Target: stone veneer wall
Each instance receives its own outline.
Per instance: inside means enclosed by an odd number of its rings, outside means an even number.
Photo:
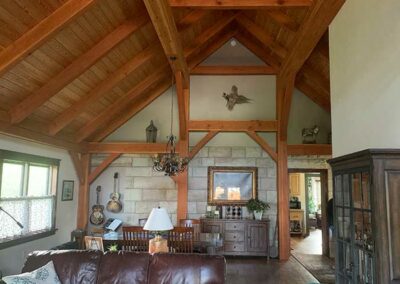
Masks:
[[[188,214],[189,218],[199,218],[205,215],[207,203],[207,194],[208,180],[207,175],[209,166],[233,166],[258,167],[258,195],[259,199],[269,203],[271,208],[264,213],[264,217],[268,217],[271,221],[270,226],[270,236],[271,244],[275,228],[277,211],[277,188],[276,163],[270,158],[268,154],[259,147],[204,147],[192,160],[189,165],[188,204]],[[249,215],[245,208],[244,217]]]

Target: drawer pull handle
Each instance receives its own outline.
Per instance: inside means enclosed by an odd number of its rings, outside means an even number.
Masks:
[[[234,246],[234,249],[236,249],[236,246]]]
[[[233,237],[236,238],[236,236]]]

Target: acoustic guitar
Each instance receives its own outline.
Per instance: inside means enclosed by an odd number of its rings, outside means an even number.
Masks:
[[[97,196],[97,200],[96,204],[92,206],[92,212],[90,216],[90,223],[94,225],[100,225],[105,221],[105,217],[103,212],[104,210],[104,206],[102,205],[100,205],[99,198],[101,190],[101,186],[97,186],[96,191]]]
[[[119,199],[120,199],[120,195],[117,188],[119,187],[117,186],[118,180],[118,173],[117,171],[114,175],[114,187],[113,191],[110,195],[110,199],[111,199],[107,204],[106,209],[111,212],[114,213],[119,213],[122,209],[122,204]]]

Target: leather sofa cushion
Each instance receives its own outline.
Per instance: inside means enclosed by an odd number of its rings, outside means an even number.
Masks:
[[[101,257],[103,253],[99,251],[88,251],[70,250],[66,251],[62,250],[57,250],[53,251],[37,251],[30,254],[23,268],[22,272],[30,272],[46,264],[51,260],[53,261],[56,271],[60,280],[63,284],[71,284],[86,283],[84,284],[96,283],[98,267]]]
[[[225,282],[225,260],[223,256],[215,256],[195,254],[156,254],[152,257],[149,270],[148,283],[153,284],[219,284]]]
[[[138,284],[147,283],[147,277],[149,266],[151,256],[147,253],[142,253],[123,251],[117,252],[108,252],[103,255],[101,261],[99,271],[98,279],[97,283],[107,283],[120,284],[133,283]]]

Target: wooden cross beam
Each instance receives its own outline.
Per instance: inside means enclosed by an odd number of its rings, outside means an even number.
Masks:
[[[241,121],[222,121],[214,120],[216,121],[210,120],[189,120],[189,131],[196,131],[201,132],[208,131],[231,132],[246,132],[250,131],[267,132],[275,132],[278,130],[278,126],[277,121],[273,120],[274,121],[263,121],[259,120]]]
[[[189,8],[216,9],[259,9],[273,7],[304,7],[312,5],[312,0],[169,0],[170,7]]]
[[[277,71],[275,68],[268,66],[212,66],[206,65],[208,66],[198,66],[194,68],[190,71],[191,75],[273,75],[277,73]]]

